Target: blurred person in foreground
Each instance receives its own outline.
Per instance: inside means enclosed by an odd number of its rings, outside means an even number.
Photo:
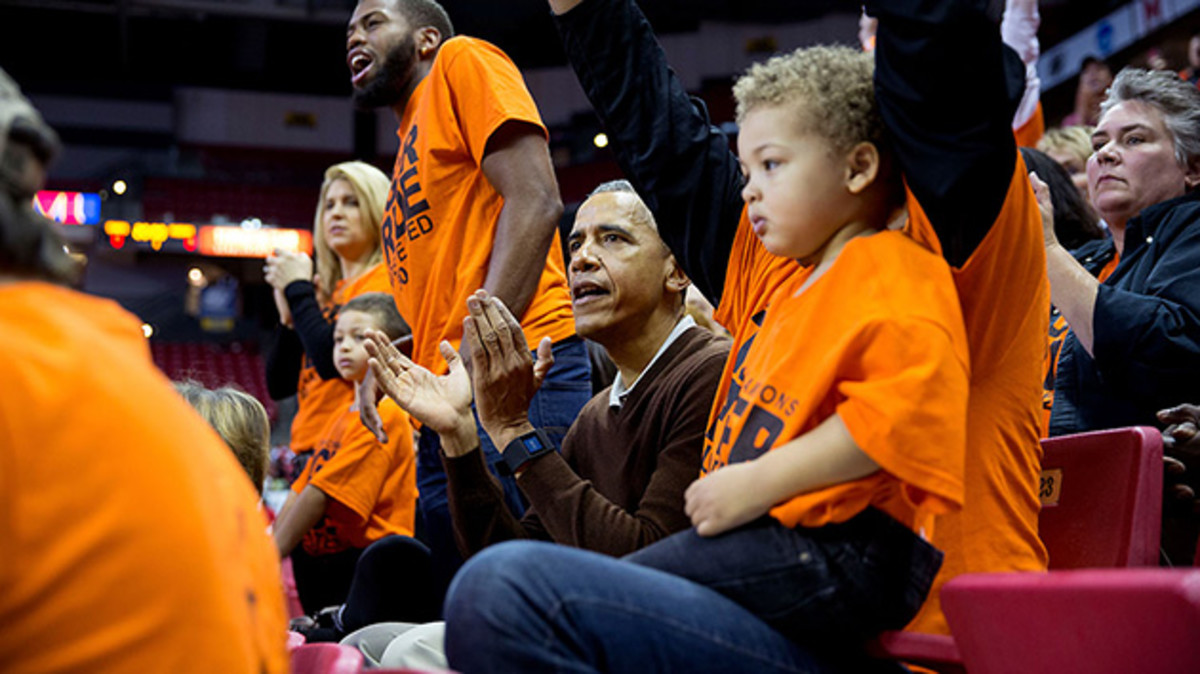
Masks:
[[[0,400],[0,566],[0,670],[51,672],[286,672],[285,619],[277,559],[256,506],[256,492],[232,453],[153,365],[139,320],[112,303],[65,288],[74,267],[48,222],[32,213],[31,196],[41,186],[58,141],[6,74],[0,71],[0,349],[0,379],[9,393]]]

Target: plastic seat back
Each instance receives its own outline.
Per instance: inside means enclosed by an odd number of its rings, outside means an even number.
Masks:
[[[363,655],[356,649],[331,643],[310,643],[299,646],[291,651],[292,674],[357,674],[363,666]]]
[[[1042,509],[1039,519],[1039,535],[1049,551],[1049,569],[1110,568],[1157,565],[1160,539],[1163,471],[1161,432],[1149,427],[1131,427],[1044,439],[1040,492]]]
[[[1200,657],[1200,569],[1143,569],[1139,568],[963,575],[948,582],[941,593],[942,604],[967,670],[973,674],[1060,674],[1064,672],[1106,673],[1195,671]]]

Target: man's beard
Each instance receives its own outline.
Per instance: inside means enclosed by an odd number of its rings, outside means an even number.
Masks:
[[[352,97],[355,106],[360,109],[372,109],[392,106],[400,101],[412,77],[415,63],[415,40],[410,35],[389,51],[384,60],[375,65],[377,72],[363,88],[354,88]]]

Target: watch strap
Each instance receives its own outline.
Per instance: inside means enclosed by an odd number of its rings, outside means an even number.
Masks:
[[[534,458],[555,450],[555,446],[547,434],[541,428],[535,428],[533,431],[526,433],[511,441],[504,449],[502,455],[503,461],[496,466],[505,476],[514,475],[527,463]]]

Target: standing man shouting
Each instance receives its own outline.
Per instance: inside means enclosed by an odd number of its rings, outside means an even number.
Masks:
[[[585,346],[575,333],[561,247],[555,233],[562,206],[548,151],[547,131],[518,70],[508,57],[492,44],[467,37],[454,37],[450,19],[436,0],[360,0],[347,27],[347,58],[356,105],[366,108],[389,106],[398,119],[400,146],[383,225],[384,254],[397,307],[413,329],[413,361],[440,374],[446,366],[437,349],[443,339],[459,347],[468,296],[481,287],[502,301],[519,320],[531,350],[546,336],[553,342],[555,363],[532,406],[535,427],[547,429],[556,443],[590,396],[590,373]],[[434,555],[434,566],[447,582],[461,562],[455,546],[437,433],[423,428],[418,444],[419,523]],[[513,479],[503,478],[506,500],[517,513],[524,509]],[[481,446],[491,467],[503,459],[480,429]],[[374,411],[364,404],[365,419]]]

